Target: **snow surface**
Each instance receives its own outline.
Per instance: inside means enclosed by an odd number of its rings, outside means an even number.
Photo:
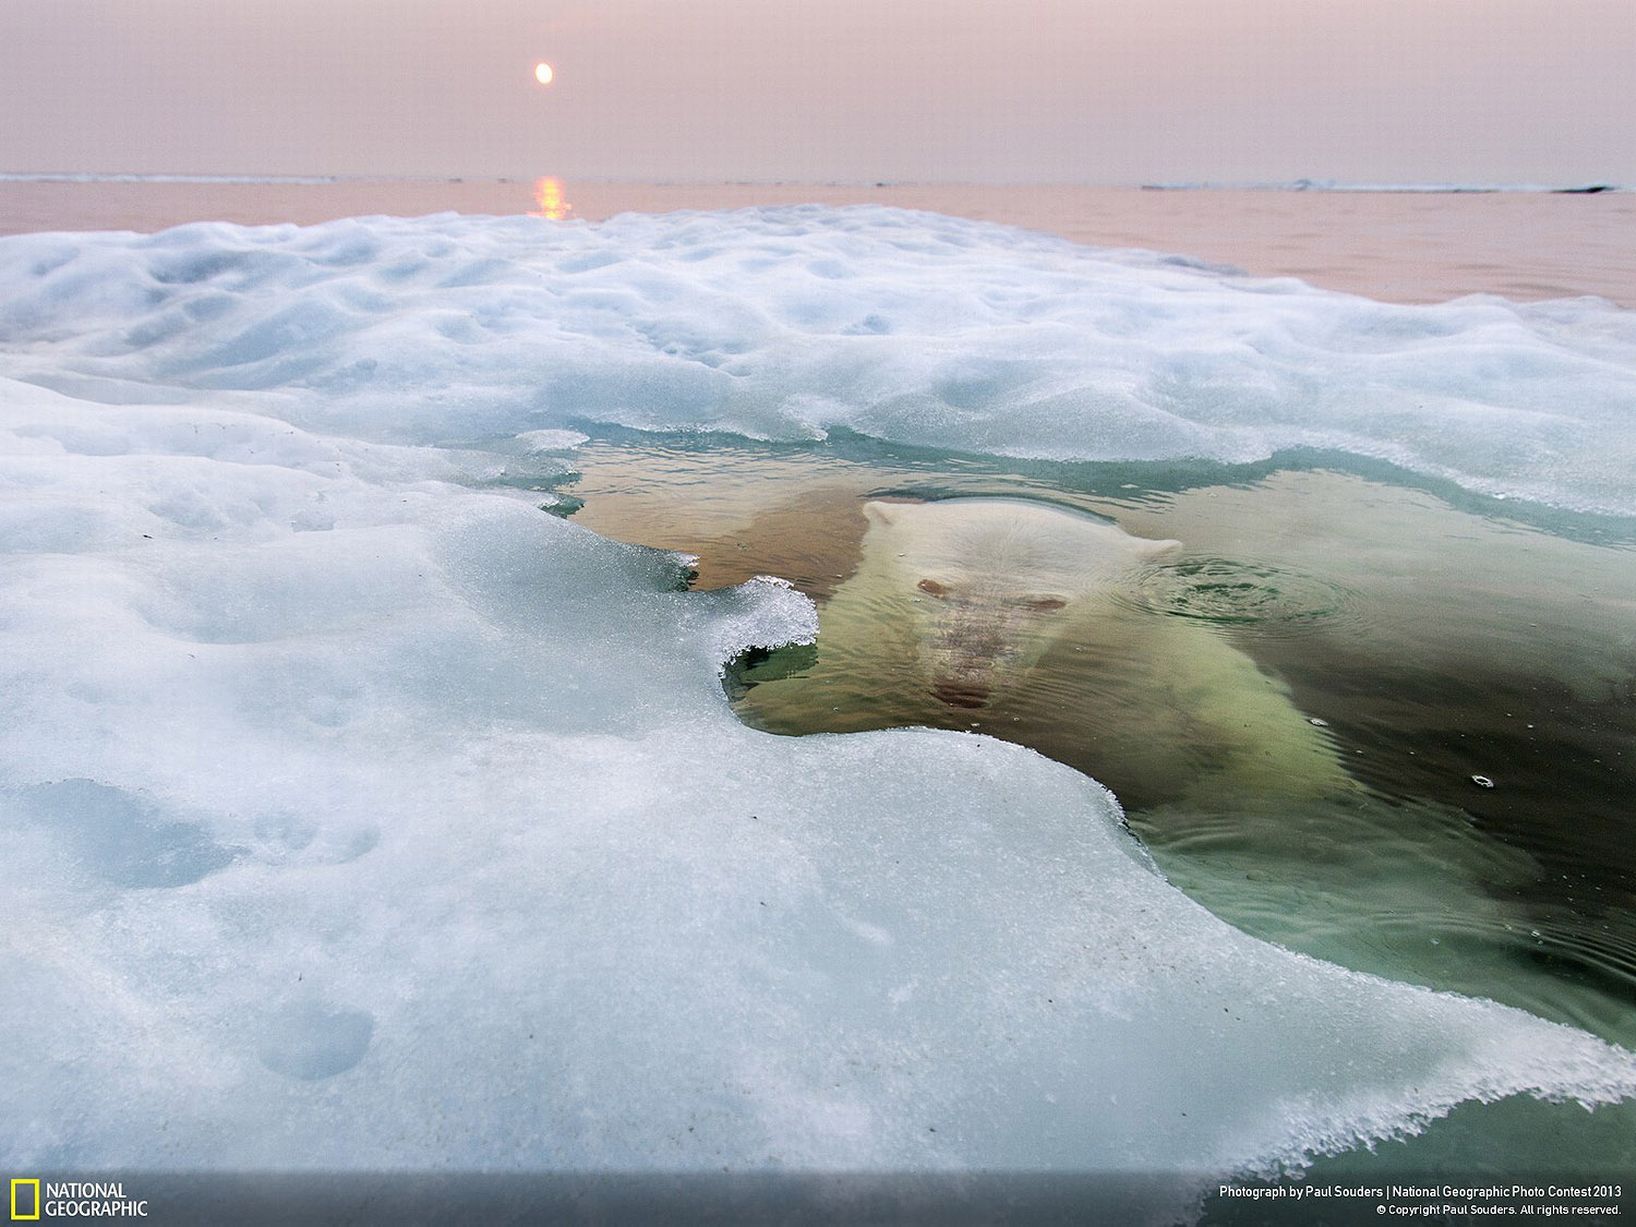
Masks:
[[[152,236],[47,234],[0,239],[0,373],[95,400],[184,399],[203,390],[276,394],[278,416],[313,429],[419,442],[606,423],[657,429],[713,429],[772,439],[810,439],[838,426],[901,443],[1036,458],[1258,460],[1289,447],[1335,448],[1395,463],[1481,491],[1618,514],[1636,514],[1636,314],[1592,298],[1521,305],[1483,296],[1432,306],[1389,305],[1312,288],[1292,279],[1258,280],[1140,253],[1110,253],[999,226],[892,209],[807,206],[716,214],[625,215],[597,224],[449,216],[339,221],[310,228],[190,225]]]
[[[1526,1093],[1593,1104],[1636,1096],[1636,1055],[1514,1009],[1361,976],[1251,939],[1211,916],[1153,873],[1103,788],[1027,750],[976,736],[920,730],[787,739],[744,728],[725,704],[720,664],[746,646],[810,640],[817,626],[807,598],[775,580],[712,593],[683,592],[686,559],[602,540],[495,477],[577,443],[565,423],[591,416],[801,433],[834,421],[970,446],[1033,438],[1060,412],[1068,439],[1263,438],[1297,356],[1366,351],[1358,321],[1397,321],[1371,354],[1396,378],[1534,396],[1480,370],[1555,371],[1585,395],[1551,417],[1566,438],[1613,414],[1628,340],[1621,316],[1595,305],[1389,309],[1287,285],[1241,285],[1159,262],[1126,265],[1003,230],[894,213],[790,210],[723,217],[624,218],[597,228],[458,219],[0,241],[5,380],[0,380],[0,812],[7,886],[0,898],[0,1158],[14,1170],[65,1168],[1113,1169],[1210,1174],[1252,1171],[1414,1128],[1461,1101]],[[1258,370],[1259,417],[1241,398],[1225,434],[1114,390],[1145,362],[1201,417],[1231,371]],[[1628,476],[1563,458],[1551,488],[1624,492]],[[512,436],[489,451],[434,443],[489,432]],[[1054,405],[1026,398],[1039,379],[1063,381]],[[1253,364],[1251,335],[1285,357]]]

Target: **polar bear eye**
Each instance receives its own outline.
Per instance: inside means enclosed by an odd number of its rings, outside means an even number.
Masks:
[[[946,596],[948,592],[947,587],[929,578],[923,578],[917,585],[919,590],[940,599]]]
[[[1041,612],[1058,610],[1064,607],[1067,603],[1062,597],[1041,595],[1025,598],[1022,603],[1028,609]]]

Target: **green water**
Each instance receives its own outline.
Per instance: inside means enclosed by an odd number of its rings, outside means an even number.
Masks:
[[[741,718],[779,734],[861,730],[909,724],[980,732],[1033,747],[1102,781],[1120,797],[1130,824],[1172,882],[1224,919],[1255,935],[1362,971],[1499,1000],[1636,1048],[1636,545],[1636,525],[1484,498],[1375,465],[1294,455],[1254,467],[1019,463],[893,450],[854,437],[796,447],[625,435],[596,439],[573,454],[574,473],[540,484],[584,502],[573,518],[608,536],[697,554],[700,588],[769,573],[787,577],[821,604],[819,645],[751,657],[728,680]],[[825,611],[860,567],[869,500],[933,500],[976,495],[1040,500],[1107,518],[1137,537],[1179,540],[1181,551],[1119,576],[1095,612],[977,703],[952,703],[931,686],[902,603],[881,602],[878,617],[825,622]],[[1496,1130],[1533,1138],[1529,1153],[1544,1165],[1636,1168],[1636,1111],[1599,1111],[1594,1129],[1571,1125],[1578,1107],[1499,1107],[1460,1112],[1410,1144],[1409,1156],[1359,1156],[1355,1165],[1468,1161]],[[1265,751],[1258,741],[1273,726],[1296,750]],[[1539,1138],[1566,1127],[1560,1147]]]

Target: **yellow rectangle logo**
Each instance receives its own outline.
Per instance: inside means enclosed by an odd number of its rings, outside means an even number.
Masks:
[[[12,1221],[32,1221],[41,1219],[41,1183],[39,1178],[12,1178],[10,1182],[10,1217]],[[31,1211],[26,1213],[20,1212],[19,1203],[19,1187],[32,1190]]]

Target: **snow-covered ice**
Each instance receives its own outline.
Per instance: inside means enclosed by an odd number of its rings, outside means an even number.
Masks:
[[[771,580],[708,594],[685,592],[686,559],[601,540],[491,476],[515,463],[550,465],[595,420],[805,437],[839,424],[909,442],[1078,455],[1259,454],[1294,442],[1347,444],[1484,487],[1590,506],[1636,509],[1628,412],[1636,342],[1628,316],[1594,303],[1399,308],[1141,258],[1108,256],[998,228],[879,210],[795,211],[622,219],[595,227],[463,218],[0,239],[0,824],[8,886],[0,895],[0,1156],[12,1167],[1038,1169],[1247,1172],[1413,1128],[1462,1101],[1526,1093],[1596,1104],[1636,1095],[1636,1055],[1508,1008],[1362,976],[1253,940],[1216,919],[1155,875],[1099,785],[1027,750],[976,736],[916,730],[789,739],[748,730],[727,709],[719,670],[741,648],[811,639],[817,623],[807,598]]]
[[[183,399],[208,391],[276,393],[278,416],[316,429],[422,442],[609,423],[639,427],[724,430],[769,439],[810,439],[839,426],[901,443],[1028,457],[1253,461],[1290,447],[1343,449],[1490,492],[1608,513],[1636,514],[1636,314],[1592,298],[1520,305],[1485,296],[1431,306],[1387,305],[1286,280],[1258,280],[1142,253],[1109,253],[994,225],[875,207],[828,209],[812,206],[717,214],[625,215],[597,224],[463,217],[346,220],[309,228],[190,225],[156,235],[30,235],[0,240],[0,373],[96,400]]]

